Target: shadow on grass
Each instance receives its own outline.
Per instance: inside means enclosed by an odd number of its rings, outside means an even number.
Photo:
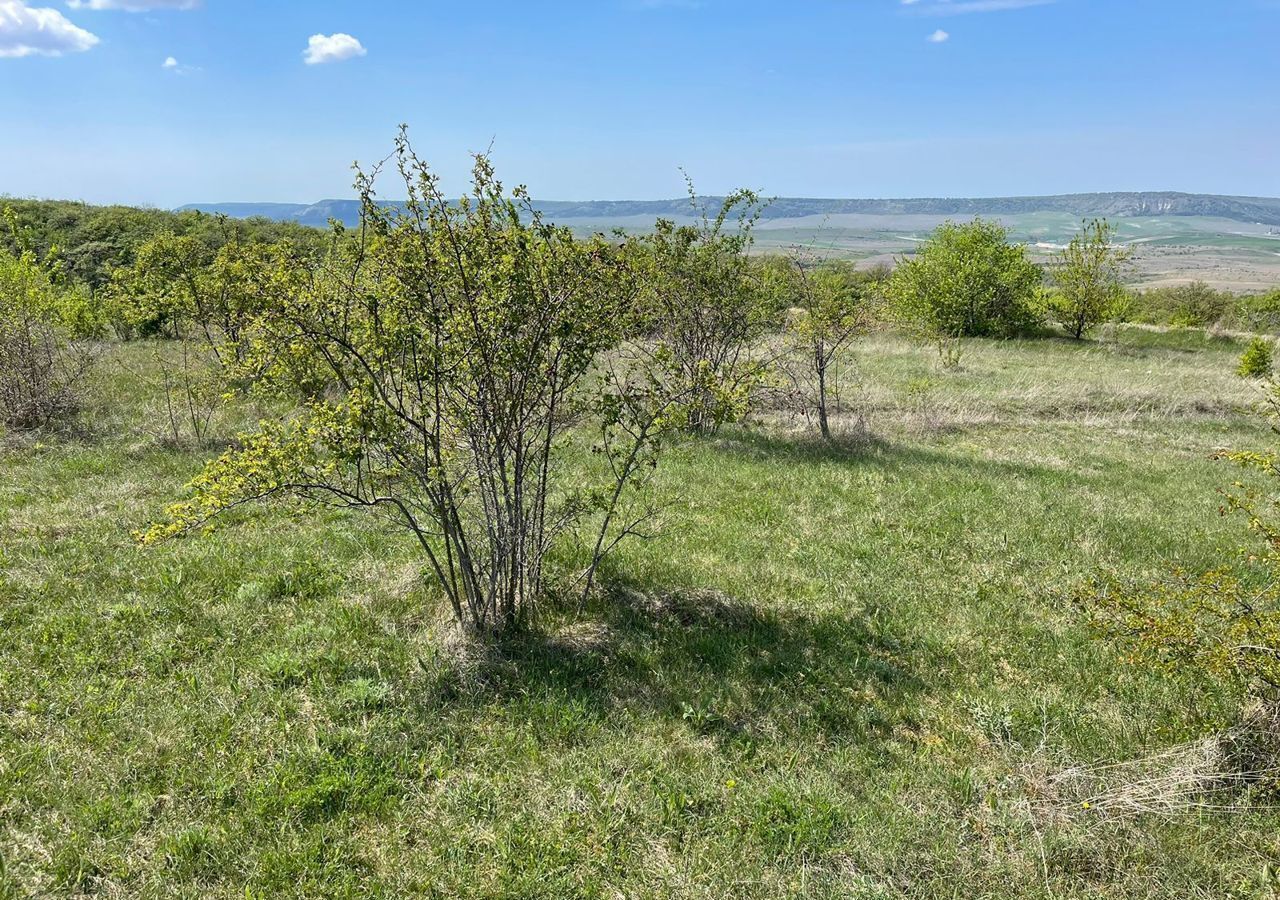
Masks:
[[[747,748],[771,739],[814,741],[823,744],[856,741],[874,745],[890,737],[898,726],[914,726],[910,710],[919,708],[917,697],[949,667],[943,653],[893,633],[884,616],[857,611],[801,612],[761,609],[710,590],[654,591],[616,580],[608,583],[581,616],[560,627],[527,631],[489,647],[480,663],[442,666],[435,675],[435,702],[447,705],[515,704],[537,732],[549,730],[548,737],[569,737],[578,726],[617,715],[682,721],[690,730],[724,744]]]
[[[1053,470],[1043,466],[952,453],[916,444],[898,443],[874,434],[860,433],[824,440],[818,435],[788,434],[770,430],[739,427],[708,440],[708,445],[716,451],[743,458],[780,464],[843,464],[899,470],[910,468],[933,468],[954,469],[958,475],[972,476],[979,473],[1039,477],[1053,475]]]

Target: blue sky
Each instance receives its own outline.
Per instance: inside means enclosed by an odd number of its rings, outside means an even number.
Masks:
[[[1152,189],[1280,196],[1280,0],[538,0],[449,3],[424,0],[0,0],[0,193],[172,206],[190,201],[304,201],[350,195],[350,163],[385,156],[401,121],[450,187],[461,186],[471,152],[491,146],[501,177],[547,199],[656,198],[680,195],[682,165],[705,194],[747,185],[777,196],[869,197],[1002,195]]]

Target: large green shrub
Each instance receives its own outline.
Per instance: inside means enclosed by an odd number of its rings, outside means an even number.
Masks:
[[[1036,323],[1033,302],[1044,278],[1039,267],[1029,259],[1024,246],[1009,243],[1007,229],[995,222],[976,219],[968,224],[944,223],[914,256],[900,260],[889,283],[889,293],[899,319],[921,338],[936,343],[944,356],[954,352],[955,342],[964,337],[1009,337]]]

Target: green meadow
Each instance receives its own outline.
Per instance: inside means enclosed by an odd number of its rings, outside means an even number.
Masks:
[[[258,507],[221,519],[215,531],[141,549],[130,534],[157,517],[207,459],[266,411],[236,400],[201,447],[167,441],[154,355],[178,352],[168,341],[105,344],[79,428],[4,437],[0,454],[0,896],[276,897],[280,896],[989,898],[1272,897],[1280,816],[1266,806],[1098,812],[1067,776],[1187,746],[1235,720],[1238,703],[1192,682],[1131,665],[1117,646],[1090,633],[1070,594],[1099,571],[1143,579],[1219,566],[1245,542],[1243,521],[1219,514],[1219,490],[1241,475],[1209,457],[1217,447],[1266,449],[1274,439],[1256,410],[1261,393],[1233,373],[1243,344],[1201,332],[1107,327],[1096,340],[970,341],[958,371],[942,371],[929,351],[886,333],[860,341],[831,444],[815,440],[810,424],[767,410],[712,437],[682,439],[657,470],[660,528],[610,557],[600,594],[584,608],[567,599],[548,603],[528,627],[482,650],[453,638],[448,613],[405,538],[356,513]],[[552,561],[567,570],[580,560],[568,545]]]

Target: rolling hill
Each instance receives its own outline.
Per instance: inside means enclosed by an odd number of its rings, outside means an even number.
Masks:
[[[1280,226],[1280,199],[1163,192],[1116,192],[1033,197],[977,198],[860,199],[774,198],[762,217],[767,220],[836,216],[1013,216],[1037,213],[1056,213],[1082,217],[1205,217],[1266,226]],[[330,199],[308,204],[238,202],[226,203],[192,203],[180,208],[244,218],[257,216],[323,227],[332,218],[350,225],[358,221],[359,205],[355,200]],[[553,220],[597,220],[603,222],[622,222],[632,218],[681,217],[690,215],[691,207],[687,198],[668,200],[537,201],[535,205]],[[719,198],[709,197],[706,202],[713,206]]]

